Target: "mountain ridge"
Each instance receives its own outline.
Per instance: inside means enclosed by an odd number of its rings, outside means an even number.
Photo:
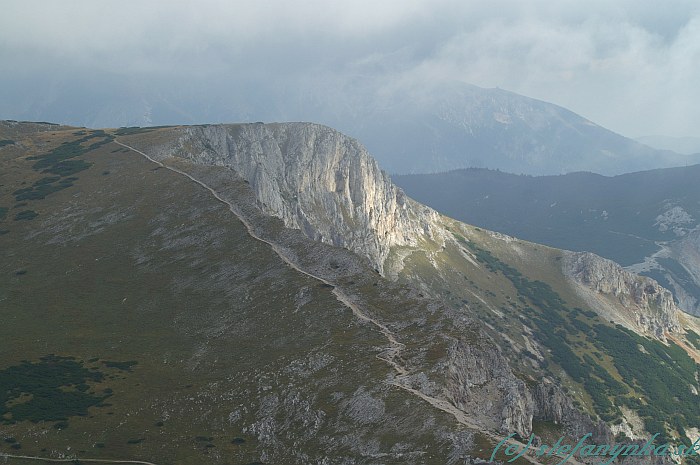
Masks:
[[[445,250],[447,242],[457,243],[442,223],[437,212],[405,197],[402,190],[395,187],[360,143],[326,126],[309,123],[275,123],[267,125],[255,123],[239,125],[213,125],[175,129],[178,135],[175,143],[149,147],[152,157],[161,161],[175,157],[199,164],[229,167],[241,176],[252,188],[263,211],[284,220],[285,226],[300,230],[311,239],[347,248],[367,258],[381,274],[385,274],[386,263],[393,249],[419,249],[428,243]],[[641,313],[652,312],[647,297],[661,297],[662,323],[656,323],[658,315],[637,316],[636,321],[625,326],[639,328],[663,339],[666,331],[680,330],[674,313],[679,311],[669,293],[650,278],[638,279],[614,263],[591,254],[564,254],[566,274],[585,284],[598,283],[594,285],[596,291],[614,295],[629,294],[629,302],[639,303]],[[398,276],[405,266],[402,259],[399,265],[390,265],[391,273]],[[357,230],[367,231],[367,236],[356,237],[346,232]],[[322,158],[322,163],[309,162],[315,158]],[[507,243],[517,239],[503,236]],[[344,204],[345,208],[338,208],[337,203]],[[625,318],[615,318],[621,323]]]
[[[613,427],[626,432],[641,416],[645,430],[687,436],[670,419],[676,414],[692,425],[698,423],[696,366],[689,359],[698,352],[691,331],[700,331],[697,320],[681,315],[667,329],[615,326],[582,299],[561,265],[567,253],[455,221],[407,199],[399,209],[398,193],[360,145],[320,125],[262,124],[104,130],[67,130],[33,135],[22,143],[0,147],[0,160],[11,169],[0,171],[0,204],[11,206],[27,187],[61,184],[61,179],[42,180],[35,170],[36,157],[53,162],[59,154],[81,170],[66,188],[27,200],[36,215],[27,220],[0,219],[10,232],[0,237],[14,252],[2,271],[30,270],[2,283],[1,291],[20,316],[34,314],[18,290],[22,280],[51,279],[43,287],[54,293],[57,310],[44,318],[66,318],[64,301],[92,316],[81,293],[73,298],[71,277],[100,280],[106,266],[122,282],[137,279],[125,303],[120,287],[92,297],[106,303],[115,328],[151,315],[163,329],[175,326],[199,344],[181,369],[216,368],[242,373],[225,381],[237,389],[227,394],[214,383],[204,388],[205,399],[223,399],[230,412],[207,402],[213,416],[211,442],[222,433],[218,425],[232,423],[247,439],[246,458],[255,455],[266,461],[313,463],[319,450],[352,464],[380,458],[388,463],[425,463],[424,457],[488,458],[493,447],[508,434],[547,436],[546,429],[573,437],[593,431],[596,442],[613,441]],[[85,259],[85,271],[55,272],[57,262],[39,257],[66,255]],[[619,296],[610,288],[609,310],[622,313],[629,288],[621,287]],[[677,402],[640,405],[635,399],[652,399],[665,389],[672,389]],[[136,411],[150,412],[154,393],[147,393]],[[23,336],[13,319],[5,329],[14,340]],[[73,427],[61,432],[63,441],[80,436],[82,430]],[[371,205],[388,212],[389,221],[377,222]],[[186,408],[174,403],[174,417],[184,422]],[[181,441],[165,428],[157,441]],[[176,319],[167,314],[159,299],[176,307]],[[157,380],[140,371],[141,381],[155,388]],[[308,376],[323,383],[321,390],[309,389]],[[124,401],[117,398],[113,410],[124,416]],[[159,285],[143,289],[143,273]],[[138,217],[129,202],[149,208]],[[642,365],[623,356],[632,349]],[[129,253],[107,254],[116,244]],[[19,421],[11,430],[22,435],[25,425]],[[660,386],[649,382],[660,378],[674,381]],[[391,237],[383,232],[409,225]],[[192,449],[185,443],[169,453]],[[363,233],[345,237],[345,228]],[[151,370],[160,365],[141,359]],[[116,255],[128,258],[116,267]],[[44,251],[60,240],[61,248]],[[133,305],[129,319],[120,316]],[[254,356],[237,360],[239,352]]]

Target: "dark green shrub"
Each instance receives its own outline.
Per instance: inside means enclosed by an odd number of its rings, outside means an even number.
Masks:
[[[103,361],[102,364],[109,368],[115,368],[124,371],[132,372],[132,367],[139,363],[136,361],[127,361],[123,362],[113,361]]]
[[[30,220],[31,220],[37,217],[38,215],[35,211],[31,210],[25,210],[16,214],[14,218],[15,221]]]

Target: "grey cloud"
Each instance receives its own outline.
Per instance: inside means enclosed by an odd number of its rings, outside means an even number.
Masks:
[[[393,89],[419,89],[429,83],[458,80],[486,87],[500,87],[565,106],[596,122],[629,136],[657,133],[673,135],[699,135],[700,110],[692,103],[700,100],[696,82],[700,81],[700,17],[695,1],[594,1],[497,0],[491,1],[423,0],[378,2],[280,1],[120,2],[94,1],[48,2],[6,1],[0,19],[0,57],[2,61],[0,117],[12,118],[16,113],[40,115],[47,101],[64,102],[61,89],[99,89],[99,102],[109,102],[110,89],[124,101],[167,100],[177,114],[195,120],[248,114],[253,119],[271,115],[272,98],[314,98],[322,105],[329,95],[308,96],[316,89],[339,98],[344,90],[362,91],[363,86]],[[214,109],[217,104],[238,108],[237,113]],[[305,116],[280,110],[280,116]],[[267,107],[256,115],[256,104]]]

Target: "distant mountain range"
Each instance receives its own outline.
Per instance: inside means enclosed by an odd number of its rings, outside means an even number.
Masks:
[[[411,197],[459,220],[536,242],[574,251],[590,251],[625,265],[628,269],[653,277],[673,291],[681,307],[688,312],[700,314],[700,196],[700,165],[686,167],[654,170],[609,177],[584,172],[558,176],[531,177],[481,169],[459,170],[441,174],[394,176],[393,180]]]
[[[334,122],[363,141],[389,173],[426,173],[473,167],[496,169],[516,173],[539,175],[586,171],[609,175],[654,168],[684,165],[691,161],[700,162],[700,155],[689,157],[672,152],[654,149],[608,130],[562,107],[499,89],[485,89],[474,86],[457,84],[424,89],[410,94],[411,98],[400,92],[392,93],[376,104],[377,108],[360,116],[350,125],[342,119]]]
[[[53,85],[44,93],[9,95],[0,101],[0,116],[32,120],[51,121],[91,127],[141,126],[236,121],[315,121],[334,127],[360,140],[376,158],[384,170],[394,174],[429,173],[473,167],[536,175],[560,174],[578,171],[589,171],[607,175],[650,169],[700,163],[700,155],[689,156],[653,148],[610,131],[562,107],[499,89],[487,89],[462,83],[427,83],[419,88],[386,83],[377,79],[365,79],[334,85],[318,80],[266,89],[250,83],[232,83],[225,85],[225,91],[193,88],[186,92],[169,91],[166,86],[148,89],[137,83],[110,83],[118,90],[110,93],[95,85],[79,86],[75,82]]]
[[[688,155],[700,153],[700,137],[674,137],[659,135],[636,137],[636,141],[661,150],[670,150],[679,153]]]

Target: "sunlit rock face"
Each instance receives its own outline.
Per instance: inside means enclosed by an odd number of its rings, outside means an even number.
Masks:
[[[655,280],[628,272],[617,263],[587,252],[575,253],[569,252],[564,255],[563,270],[583,297],[604,316],[635,330],[651,334],[661,339],[665,339],[665,333],[679,331],[681,327],[678,320],[678,309],[670,291],[660,286]],[[610,303],[615,301],[617,309],[606,310]],[[613,300],[604,300],[600,297],[609,297]]]
[[[384,263],[392,246],[415,245],[419,237],[431,236],[434,221],[438,217],[435,212],[410,200],[388,177],[358,141],[328,127],[309,123],[292,123],[200,126],[183,128],[178,143],[159,147],[155,155],[161,159],[170,156],[186,158],[198,163],[230,167],[251,185],[263,210],[282,219],[286,226],[302,230],[310,238],[350,249],[368,258],[379,272],[383,272]]]

